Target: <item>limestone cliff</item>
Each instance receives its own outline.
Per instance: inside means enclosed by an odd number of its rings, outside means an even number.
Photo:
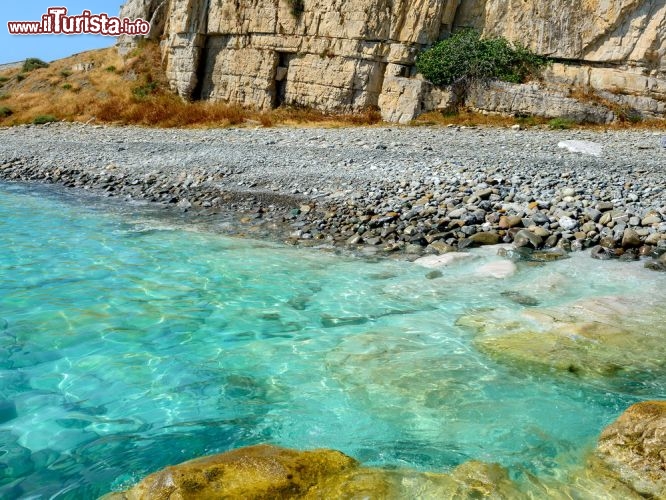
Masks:
[[[570,85],[594,88],[611,101],[638,109],[648,115],[663,115],[666,98],[666,0],[439,0],[128,0],[121,13],[153,20],[152,38],[161,38],[169,80],[176,91],[185,98],[223,100],[266,109],[280,104],[305,105],[329,111],[351,111],[378,105],[386,119],[405,122],[425,110],[447,107],[456,98],[449,93],[435,90],[415,74],[414,63],[417,52],[447,36],[455,28],[471,26],[488,35],[501,35],[557,60],[545,76],[551,89],[543,93],[555,100],[537,99],[541,114],[558,116],[558,107],[576,108],[567,95]],[[479,102],[497,102],[496,111],[517,112],[514,102],[534,102],[527,99],[498,97]],[[600,110],[595,121],[607,120],[607,110]],[[510,92],[523,92],[519,87]]]

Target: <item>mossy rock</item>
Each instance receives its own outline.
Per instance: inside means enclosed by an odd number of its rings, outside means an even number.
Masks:
[[[430,499],[491,498],[501,499],[522,498],[522,494],[510,479],[506,470],[498,465],[473,461],[461,465],[450,474],[425,473],[408,470],[388,470],[377,468],[361,467],[357,461],[337,451],[329,450],[298,451],[266,445],[258,445],[198,459],[164,469],[148,476],[133,488],[124,492],[107,494],[103,500],[222,499],[383,499],[426,498]]]
[[[526,498],[509,477],[507,470],[498,465],[475,461],[470,461],[461,465],[448,474],[426,473],[404,470],[388,470],[377,468],[363,468],[353,469],[330,479],[312,489],[306,499],[369,499],[398,500],[410,498],[446,500],[482,498],[495,499],[515,499]]]
[[[650,498],[666,498],[666,401],[647,401],[632,405],[614,422],[604,429],[600,436],[595,455],[623,482],[645,497]]]
[[[472,329],[475,336],[473,342],[478,349],[497,360],[515,366],[526,365],[533,368],[585,376],[613,377],[617,376],[662,373],[666,372],[666,325],[663,321],[663,305],[650,305],[618,296],[582,300],[561,306],[546,308],[531,308],[516,312],[498,309],[482,311],[459,318],[456,324]]]
[[[266,445],[257,445],[220,454],[196,459],[175,466],[171,466],[148,476],[138,484],[126,492],[107,495],[105,500],[135,500],[185,498],[194,500],[251,498],[256,499],[277,499],[302,497],[316,484],[343,471],[357,467],[357,461],[337,451],[327,450],[298,451]]]

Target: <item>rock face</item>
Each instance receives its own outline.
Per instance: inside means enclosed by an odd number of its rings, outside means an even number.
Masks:
[[[596,454],[606,466],[612,470],[621,480],[646,497],[659,498],[666,498],[666,401],[649,401],[635,404],[628,409],[612,424],[603,431],[599,439]]]
[[[550,118],[564,117],[577,122],[606,123],[612,121],[614,117],[612,111],[606,107],[596,103],[585,103],[570,97],[568,91],[552,88],[546,88],[541,84],[537,83],[521,84],[517,85],[504,82],[494,82],[486,85],[477,85],[470,89],[465,102],[469,107],[482,111],[489,111],[498,113],[516,115],[527,114]]]
[[[168,10],[169,0],[129,0],[121,7],[120,16],[122,18],[136,19],[141,18],[151,23],[151,30],[148,37],[152,39],[158,39],[164,31]],[[118,45],[120,53],[126,53],[134,44],[134,38],[129,36],[121,36],[118,41]]]
[[[300,9],[298,0],[251,0],[243,3],[232,0],[128,0],[121,12],[122,16],[148,18],[153,24],[150,38],[161,38],[169,80],[176,91],[185,98],[222,100],[265,109],[284,104],[309,106],[326,111],[353,111],[377,105],[386,120],[407,122],[425,110],[446,109],[457,102],[455,93],[436,89],[415,75],[414,62],[419,51],[449,35],[453,28],[475,27],[487,35],[501,35],[560,61],[547,72],[546,79],[552,88],[544,93],[540,86],[519,86],[496,89],[487,96],[476,91],[469,105],[489,111],[539,114],[607,122],[611,110],[598,106],[584,106],[568,96],[571,84],[604,92],[604,97],[622,109],[631,108],[648,115],[664,114],[666,97],[666,21],[666,4],[661,0],[593,0],[557,2],[553,0],[526,2],[519,0],[364,0],[342,1],[303,0]],[[131,41],[123,37],[120,48],[126,50]]]

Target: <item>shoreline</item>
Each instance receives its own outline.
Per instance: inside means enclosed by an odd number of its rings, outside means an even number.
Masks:
[[[29,126],[0,129],[0,178],[7,181],[36,182],[77,188],[115,198],[151,202],[206,218],[223,213],[235,215],[241,227],[270,229],[276,239],[304,246],[323,244],[376,254],[406,254],[412,256],[449,253],[477,246],[512,243],[517,250],[508,255],[515,260],[531,260],[534,251],[552,250],[544,259],[558,258],[572,250],[591,249],[593,258],[634,260],[645,256],[654,270],[666,270],[663,256],[666,252],[666,149],[661,146],[658,132],[634,132],[546,131],[449,127],[316,129],[310,128],[192,130],[152,129],[59,123],[46,126]],[[572,152],[557,146],[560,140],[593,141],[603,149],[600,157]]]
[[[663,420],[654,420],[653,416],[657,409],[661,419],[665,409],[663,403],[647,397],[654,374],[660,373],[659,352],[664,344],[655,339],[663,333],[658,309],[660,295],[655,293],[664,275],[642,269],[642,262],[605,264],[590,262],[588,251],[572,255],[571,261],[552,263],[546,274],[543,269],[528,269],[540,266],[534,263],[567,257],[562,247],[543,251],[530,249],[528,246],[515,248],[510,244],[490,245],[462,254],[455,252],[473,247],[455,248],[442,239],[435,239],[426,246],[406,240],[401,248],[387,251],[384,244],[366,245],[363,242],[349,245],[343,236],[337,242],[334,236],[329,241],[325,228],[317,227],[323,237],[302,239],[306,226],[311,235],[313,222],[310,220],[324,220],[323,215],[334,209],[326,202],[337,201],[337,210],[349,216],[351,225],[364,223],[360,219],[369,215],[370,221],[378,214],[357,213],[367,211],[367,206],[375,210],[395,208],[400,215],[382,223],[382,230],[402,224],[403,229],[388,234],[401,236],[408,224],[425,229],[426,222],[450,217],[450,212],[461,209],[474,216],[472,206],[484,211],[487,216],[502,216],[519,205],[532,203],[522,199],[522,192],[511,180],[512,176],[528,175],[513,171],[508,174],[511,184],[499,179],[495,184],[485,181],[491,176],[481,167],[479,171],[477,184],[458,184],[455,188],[459,194],[462,207],[451,207],[439,200],[434,188],[446,183],[442,180],[437,184],[421,183],[421,187],[403,186],[398,181],[395,190],[402,189],[407,203],[389,206],[394,195],[390,190],[378,198],[371,197],[367,188],[379,185],[380,177],[400,171],[401,165],[384,170],[378,166],[367,173],[363,168],[334,176],[334,172],[327,166],[327,154],[320,154],[321,168],[317,164],[302,174],[309,180],[302,188],[309,193],[287,192],[287,190],[267,191],[266,186],[258,183],[252,187],[252,177],[266,174],[270,182],[279,183],[270,171],[286,157],[278,155],[270,159],[251,149],[248,154],[268,162],[267,171],[252,171],[247,165],[218,165],[214,161],[223,161],[220,152],[231,154],[239,151],[232,148],[222,148],[210,156],[210,165],[196,165],[204,156],[185,157],[188,153],[197,152],[194,139],[208,139],[197,134],[179,139],[181,131],[172,132],[174,140],[183,140],[180,155],[175,153],[170,164],[164,153],[159,151],[162,144],[157,140],[167,135],[164,131],[133,136],[136,130],[78,129],[71,126],[36,128],[26,138],[10,138],[8,148],[7,141],[0,142],[0,171],[19,183],[4,192],[27,192],[29,195],[62,198],[69,202],[57,205],[70,217],[78,218],[78,209],[88,214],[93,212],[94,232],[77,238],[77,242],[97,241],[91,234],[102,234],[106,241],[116,237],[113,228],[130,226],[131,233],[142,232],[144,223],[150,233],[136,240],[133,235],[125,241],[125,237],[119,238],[128,243],[128,247],[146,252],[147,260],[130,260],[134,265],[147,264],[169,278],[167,281],[148,276],[139,291],[139,302],[151,307],[145,309],[125,309],[117,302],[108,311],[110,317],[118,318],[117,322],[105,323],[105,320],[88,312],[99,310],[98,303],[75,303],[71,310],[79,309],[96,329],[116,332],[117,335],[100,334],[100,338],[109,342],[104,358],[112,362],[113,369],[103,368],[105,365],[93,364],[94,360],[77,364],[72,351],[63,352],[68,366],[61,369],[71,380],[81,380],[81,386],[67,386],[68,393],[76,394],[84,402],[74,415],[77,419],[84,409],[99,408],[105,422],[113,422],[114,411],[126,411],[125,399],[116,400],[103,390],[105,386],[113,387],[118,373],[137,373],[136,377],[145,380],[156,373],[174,385],[164,384],[163,393],[187,393],[190,387],[197,386],[196,392],[191,392],[193,400],[210,410],[211,414],[196,413],[196,418],[183,411],[184,417],[176,422],[168,422],[174,432],[196,430],[199,422],[208,428],[210,422],[221,417],[215,413],[217,407],[212,401],[219,397],[216,391],[199,390],[199,387],[229,387],[229,394],[234,390],[241,395],[233,401],[234,406],[242,407],[246,393],[247,401],[258,401],[261,405],[291,404],[291,396],[286,397],[280,387],[296,387],[295,394],[311,398],[313,394],[319,394],[324,386],[316,383],[318,373],[322,381],[333,381],[329,385],[332,391],[339,392],[340,387],[348,394],[363,396],[354,390],[372,382],[372,392],[378,395],[367,407],[359,407],[369,414],[375,414],[381,421],[392,422],[383,412],[385,407],[393,414],[398,404],[409,399],[412,403],[408,412],[395,411],[396,428],[400,428],[404,418],[415,418],[422,427],[419,428],[423,434],[414,433],[413,455],[401,454],[390,455],[395,463],[418,461],[418,470],[395,470],[389,462],[385,468],[362,468],[358,477],[377,476],[381,485],[395,485],[398,497],[410,497],[424,492],[424,488],[432,488],[434,497],[442,496],[442,490],[437,488],[437,480],[443,487],[450,484],[467,484],[468,479],[473,482],[473,490],[478,492],[479,478],[482,478],[484,491],[494,491],[496,488],[509,488],[508,496],[518,496],[529,491],[562,491],[572,495],[594,492],[599,496],[621,491],[626,498],[645,492],[647,481],[653,481],[647,485],[658,493],[659,477],[649,474],[646,467],[659,472],[658,465],[650,461],[651,450],[631,456],[627,463],[640,464],[626,474],[627,468],[613,469],[616,456],[626,456],[624,432],[635,433],[635,428],[644,429],[647,424],[658,430]],[[314,245],[320,252],[307,254],[293,248],[282,248],[283,254],[263,266],[257,263],[271,252],[265,249],[279,246],[271,243],[257,245],[257,254],[247,250],[246,243],[234,244],[232,241],[230,247],[238,247],[237,260],[225,259],[225,250],[215,249],[211,256],[202,258],[193,249],[193,242],[174,232],[174,237],[161,234],[159,225],[153,226],[154,221],[160,222],[164,213],[164,221],[171,226],[172,217],[177,228],[188,227],[193,231],[219,230],[226,236],[236,228],[266,228],[271,234],[247,234],[250,238],[286,239],[295,244]],[[123,449],[124,439],[114,439],[111,436],[131,434],[130,438],[144,439],[143,429],[153,429],[154,422],[161,422],[162,414],[155,407],[133,408],[137,429],[123,425],[103,435],[104,428],[91,427],[90,430],[79,427],[82,434],[81,456],[87,459],[87,451],[119,457],[119,461],[108,464],[108,471],[104,477],[115,477],[113,489],[131,488],[124,467],[144,462],[128,461],[128,456],[117,452]],[[239,323],[239,328],[229,331],[234,347],[228,349],[224,367],[243,367],[232,370],[233,374],[228,380],[211,377],[207,370],[200,377],[188,374],[187,378],[169,377],[165,368],[170,353],[177,352],[183,366],[176,366],[181,371],[191,365],[202,366],[207,358],[212,344],[226,349],[229,345],[210,335],[213,330],[224,330],[228,324]],[[584,442],[580,435],[586,436],[591,422],[593,425],[600,421],[599,415],[606,415],[606,410],[611,407],[620,412],[620,402],[629,398],[647,400],[637,406],[640,411],[628,409],[625,414],[636,417],[599,435],[597,448],[579,447],[578,443]],[[515,420],[514,427],[528,429],[524,433],[508,434],[506,439],[498,431],[494,423],[489,425],[487,432],[477,432],[484,419],[478,422],[468,416],[478,415],[490,402],[493,406],[501,406],[496,403],[506,398],[505,414],[499,411],[488,419],[488,422],[501,422],[502,427],[506,426],[506,419],[502,415],[521,415],[520,409],[523,411],[533,405],[522,406],[523,401],[545,405],[541,412],[535,412],[530,418]],[[18,227],[29,228],[25,231],[28,241],[41,233],[50,237],[40,239],[54,243],[56,247],[73,234],[69,226],[61,225],[63,220],[56,214],[52,217],[44,217],[40,212],[20,222]],[[125,296],[126,282],[132,290],[136,282],[132,265],[126,274],[128,251],[116,251],[115,247],[107,246],[108,252],[94,257],[95,265],[102,262],[112,275],[123,274],[117,281],[109,281],[108,286],[118,290],[118,296]],[[235,281],[232,271],[242,271],[245,261],[261,282],[273,283],[276,289],[267,291],[265,299],[259,296],[250,301],[235,298],[245,288],[252,295],[255,293],[252,282],[238,280],[236,287],[224,288],[222,284]],[[569,203],[580,201],[582,206],[585,193],[577,193],[583,186],[571,187],[579,179],[571,169],[582,166],[569,164],[563,160],[563,171],[557,170],[547,181],[548,185],[558,179],[567,184],[563,187],[551,186],[543,189],[574,189],[573,200],[555,202],[556,209],[564,210]],[[329,264],[321,250],[334,249],[337,254],[358,250],[357,255],[362,256],[365,248],[373,250],[365,254],[372,262],[380,262],[364,272],[360,259],[351,259],[347,270]],[[203,327],[199,336],[202,343],[190,352],[201,353],[199,358],[188,358],[188,348],[180,335],[180,322],[194,317],[190,313],[199,310],[204,302],[214,313],[207,312],[187,323],[187,331],[197,332]],[[653,191],[653,187],[660,187],[660,184],[651,185],[649,191],[643,190],[637,201],[627,197],[624,202],[632,207],[626,210],[649,212],[651,204],[663,208],[663,190]],[[312,370],[298,370],[298,366],[289,365],[289,371],[279,364],[285,359],[284,353],[294,352],[294,359],[306,359],[318,352],[326,354],[318,365],[322,366],[321,374]],[[439,266],[467,256],[472,264],[467,267],[441,272],[436,269],[422,269],[404,262],[404,259],[430,259],[429,262],[437,261]],[[499,353],[509,344],[501,343],[508,324],[520,335],[522,325],[529,323],[530,328],[524,328],[525,337],[520,337],[520,344],[528,347],[514,356]],[[19,198],[7,197],[6,212],[10,224],[15,217],[19,222],[22,215],[31,214],[24,206],[39,207],[35,211],[49,210],[54,205],[37,203],[23,206]],[[54,276],[87,276],[86,258],[74,253],[73,259],[84,261],[84,266],[70,270],[66,260],[58,272],[41,277],[37,284],[53,282]],[[635,301],[602,296],[610,292],[605,280],[610,276],[621,270],[618,281]],[[173,329],[152,328],[148,322],[134,324],[133,318],[142,318],[142,311],[155,311],[155,318],[169,318],[167,322],[174,321]],[[458,423],[469,420],[478,427],[469,426],[469,435],[480,436],[467,441],[459,434],[456,441],[456,432],[440,425],[443,420]],[[323,186],[341,185],[346,175],[357,179],[367,174],[369,185],[350,184],[350,192],[338,190],[341,194],[333,196],[337,192],[320,189]],[[77,323],[78,317],[58,303],[60,294],[46,287],[47,296],[53,296],[54,312],[62,310],[77,329],[85,332],[87,323]],[[557,323],[552,329],[545,329],[543,342],[529,341],[535,317]],[[566,392],[555,380],[581,379],[573,391],[570,401],[549,398]],[[507,463],[489,459],[495,456],[515,456],[516,452],[505,446],[509,437],[512,443],[521,443],[519,453],[525,449],[526,456],[515,462],[509,460]],[[292,351],[296,335],[280,336],[289,332],[304,332],[302,339],[308,346],[316,337],[324,342],[307,350]],[[569,414],[558,417],[564,424],[540,427],[527,424],[538,422],[552,414],[551,406]],[[452,176],[473,176],[478,173],[473,168],[447,164],[439,172],[452,172]],[[477,352],[482,363],[470,364],[470,372],[461,372],[466,363],[456,363],[456,357],[447,358],[449,352],[461,358],[471,358],[470,353]],[[529,381],[551,380],[555,384],[543,389],[523,392],[522,387],[531,385],[525,383],[525,375]],[[566,417],[579,426],[581,421],[589,423],[584,432],[558,434],[563,427],[568,427]],[[296,162],[295,158],[306,153],[309,144],[296,137],[289,147],[298,149],[289,160]],[[627,168],[627,174],[611,173],[618,176],[617,183],[643,183],[638,176],[630,179],[634,175],[633,167]],[[33,480],[32,471],[22,475],[14,491],[29,491]],[[384,450],[407,446],[401,443],[412,443],[406,439],[404,442],[399,439],[403,434],[389,435]],[[97,432],[104,443],[119,443],[118,448],[106,449],[88,444],[84,439],[92,440]],[[652,167],[650,165],[638,167],[657,180],[663,174],[659,171],[660,156]],[[189,282],[180,272],[188,269],[189,256],[194,264],[206,263],[206,266],[191,268],[196,271],[191,274],[198,280]],[[458,457],[467,457],[454,466],[446,460],[447,446],[456,451],[461,449]],[[453,324],[469,331],[460,330],[449,342],[441,342],[444,331]],[[502,197],[503,190],[516,187],[512,201],[502,200],[493,206],[493,194]],[[156,364],[145,371],[125,370],[125,367],[151,365],[144,360],[164,359],[165,365]],[[367,453],[352,453],[341,446],[332,446],[315,436],[318,445],[344,450],[363,461],[369,456]],[[248,139],[243,133],[241,150],[247,148],[248,143],[255,144],[272,136],[262,134],[258,142],[251,132]],[[246,337],[244,318],[258,324],[256,337]],[[82,375],[94,371],[106,375],[108,379],[100,376],[98,385],[92,385]],[[108,152],[122,148],[136,150],[136,153],[128,155],[125,163],[120,156],[109,155]],[[250,426],[263,427],[264,420],[272,425],[267,415],[273,418],[271,410],[257,416],[256,424],[251,420]],[[437,462],[431,458],[433,451],[422,449],[422,438],[431,439],[433,450],[440,450]],[[355,475],[341,477],[340,486],[357,488],[358,482]],[[301,372],[316,382],[311,384],[312,393],[298,385]],[[497,253],[514,260],[532,261],[515,264],[503,261],[511,267],[493,266],[502,260],[494,256]],[[103,219],[101,226],[95,214],[104,219],[106,213],[113,213],[114,226],[109,232],[100,228],[109,228]],[[659,212],[661,222],[640,226],[630,224],[628,219],[625,226],[651,228],[656,230],[650,234],[660,234],[658,226],[663,223],[663,213]],[[127,207],[118,209],[119,214],[141,214],[128,224],[120,217],[116,222],[115,207]],[[572,297],[594,293],[595,298],[599,294],[599,301],[571,301]],[[483,436],[500,436],[496,447],[489,451]],[[99,296],[102,301],[111,305],[114,295],[97,291],[87,295]],[[473,282],[480,288],[465,295],[458,285]],[[530,470],[522,465],[536,463],[538,471],[531,471],[529,478],[522,478],[518,471]],[[491,189],[489,196],[477,196],[478,200],[470,202],[469,198],[475,196],[475,189]],[[41,354],[40,345],[46,353],[49,342],[34,345],[26,344],[37,355]],[[171,298],[163,303],[157,294],[149,294],[153,290],[166,290]],[[359,325],[359,329],[339,332],[336,340],[335,330],[319,330],[321,328],[353,327]],[[232,142],[235,138],[233,134],[216,134],[211,139]],[[447,414],[443,408],[469,408],[458,415],[461,419],[448,418],[457,414],[454,412]],[[461,306],[442,307],[440,316],[433,312],[450,298]],[[7,269],[22,272],[25,259],[18,259]],[[80,351],[82,358],[97,360],[84,343]],[[196,284],[205,284],[210,294],[191,293]],[[248,454],[248,448],[240,448],[237,444],[229,453],[235,456]],[[536,212],[545,214],[549,211],[538,206],[523,218],[534,219]],[[413,137],[423,137],[421,134],[432,133],[437,139],[444,130],[418,131]],[[480,372],[487,365],[505,366],[508,370]],[[298,179],[299,170],[293,164],[283,170]],[[213,243],[200,246],[208,250],[215,248],[217,238],[203,238],[204,241]],[[262,387],[277,387],[275,396],[264,396]],[[466,223],[456,228],[467,237],[462,228],[473,227],[476,229],[484,224],[470,224],[461,218]],[[156,477],[152,473],[131,491],[136,491]],[[317,296],[309,312],[304,294]],[[119,352],[144,353],[134,361]],[[60,478],[50,478],[49,487],[61,488]],[[255,353],[247,366],[239,362],[240,357]],[[97,488],[99,484],[107,485],[111,481],[79,485],[82,488]],[[317,403],[311,405],[315,416],[326,406]],[[250,345],[236,342],[257,341],[261,348],[254,351]],[[516,372],[515,387],[521,390],[514,394],[507,379],[512,380]],[[493,278],[508,278],[514,270],[521,269],[520,275],[516,273],[516,279],[494,280]],[[426,199],[426,204],[412,203],[410,198],[420,196]],[[20,273],[16,280],[17,289],[27,282]],[[124,390],[117,393],[133,397],[135,393],[121,385]],[[132,483],[153,470],[132,475]],[[398,353],[401,357],[400,364],[387,363]],[[64,156],[70,154],[70,166],[62,168]],[[185,300],[192,308],[179,308],[173,306]],[[35,338],[49,338],[37,329],[32,333]],[[379,158],[386,149],[368,149]],[[335,288],[339,283],[345,283],[348,271],[353,278],[341,288]],[[476,328],[479,325],[477,312],[484,317],[484,328]],[[462,335],[469,336],[470,345],[459,343]],[[457,399],[457,394],[470,393],[470,400]],[[425,172],[423,179],[437,174],[434,168]],[[358,286],[369,282],[373,293],[366,293],[366,289]],[[556,230],[547,222],[533,226]],[[395,275],[375,266],[398,269]],[[429,207],[442,209],[443,213],[427,213]],[[125,344],[130,338],[140,339],[141,344]],[[510,132],[497,131],[500,138],[511,137]],[[410,155],[419,146],[403,146]],[[318,268],[308,268],[307,261],[317,261]],[[262,366],[276,367],[275,371],[261,372]],[[331,176],[318,183],[315,174]],[[594,405],[605,411],[588,411],[585,408]],[[373,255],[397,259],[393,264]],[[108,498],[125,498],[124,493],[111,494]],[[167,166],[153,171],[158,162],[164,162]],[[405,215],[421,205],[423,208],[408,217]],[[634,332],[641,332],[639,344],[635,342]],[[479,266],[469,255],[479,254]],[[647,377],[645,375],[653,365],[659,367]],[[321,424],[322,434],[333,426]],[[552,280],[547,275],[552,271],[560,276]],[[379,444],[374,457],[383,457]],[[388,315],[390,322],[374,324]],[[607,382],[599,382],[596,376],[609,377]],[[226,413],[222,416],[233,423],[237,421]],[[606,395],[598,400],[590,396],[597,393]],[[162,260],[153,260],[154,252],[162,255]],[[273,439],[273,436],[284,436],[278,432],[265,434]],[[598,210],[604,214],[613,213],[614,209]],[[270,267],[278,269],[278,274],[270,275]],[[544,350],[553,351],[552,357],[543,355]],[[491,167],[499,177],[501,167]],[[50,263],[58,253],[48,253]],[[132,324],[132,330],[122,327],[129,321]],[[307,422],[300,411],[293,414]],[[275,444],[289,445],[275,437]],[[31,442],[35,448],[30,449],[37,454],[36,439]],[[390,186],[391,178],[384,179],[384,186]],[[477,131],[459,131],[461,134],[475,134]],[[238,189],[254,189],[254,191],[233,191],[236,186]],[[301,231],[298,239],[292,236],[292,232]],[[18,414],[23,419],[23,407],[19,406]],[[368,492],[383,490],[372,489],[372,484],[368,483]],[[3,158],[12,156],[11,162],[3,163]],[[148,201],[148,195],[158,197],[156,201]],[[493,317],[493,310],[497,305],[500,312]],[[47,308],[42,313],[57,316]],[[230,353],[235,349],[240,356],[235,358]],[[111,169],[106,161],[117,161]],[[567,362],[553,364],[551,360],[565,360]],[[204,434],[206,443],[211,442],[210,435]],[[164,266],[165,261],[173,262],[173,267]],[[41,272],[41,266],[27,265]],[[122,379],[123,383],[133,383],[133,379]],[[519,232],[527,228],[519,228],[513,238],[515,240]],[[312,276],[299,275],[301,269]],[[91,413],[90,421],[93,422],[97,413]],[[534,462],[529,455],[536,449]],[[47,364],[44,371],[55,371]],[[619,445],[612,438],[619,434]],[[590,166],[599,160],[594,158],[590,159]],[[623,221],[620,217],[615,218],[616,225]],[[267,344],[268,339],[275,339],[275,344]],[[127,359],[127,364],[120,364],[119,359]],[[154,420],[142,417],[155,414]],[[182,167],[175,166],[178,161],[184,161]],[[428,190],[433,190],[433,196],[426,196]],[[445,194],[454,200],[457,194]],[[116,263],[110,255],[119,255]],[[662,260],[650,260],[659,266]],[[452,375],[460,371],[460,380]],[[188,408],[176,404],[170,408]],[[478,184],[486,182],[488,187],[479,187]],[[439,363],[447,368],[436,370]],[[225,293],[234,300],[224,300]],[[434,342],[424,342],[424,335]],[[211,300],[214,295],[222,297],[215,301]],[[238,463],[247,463],[247,459],[241,458]],[[279,377],[283,373],[290,373],[289,377]],[[284,449],[284,453],[301,453]],[[481,230],[472,234],[491,233]],[[621,370],[630,369],[625,377]],[[223,433],[227,428],[216,425]],[[72,453],[69,449],[62,452],[63,455]],[[305,259],[291,258],[300,254]],[[311,287],[312,284],[321,284],[320,288]],[[68,280],[59,280],[69,287]],[[520,357],[527,351],[530,357]],[[474,450],[482,449],[483,453],[477,454]],[[25,423],[26,434],[31,430]],[[259,352],[266,353],[266,357],[260,357]],[[94,207],[89,212],[87,206],[90,204]],[[219,197],[214,204],[211,197]],[[500,205],[507,205],[502,213]],[[351,218],[357,218],[359,222],[351,222]],[[585,269],[581,276],[577,269]],[[432,380],[425,377],[432,372]],[[484,384],[478,384],[476,380],[484,380]],[[503,466],[489,464],[496,461]],[[203,489],[209,482],[201,482]],[[325,153],[336,148],[325,148]],[[476,151],[469,152],[471,156],[478,154]],[[485,201],[491,204],[487,211]],[[411,303],[420,303],[415,309]],[[253,376],[245,378],[243,375],[249,373]],[[44,390],[35,384],[35,390]],[[169,460],[169,463],[178,463],[178,460]],[[634,252],[624,251],[632,257]],[[269,379],[268,375],[280,372]],[[151,398],[161,393],[151,393]],[[601,460],[608,456],[608,463]],[[243,478],[243,485],[250,484]],[[89,152],[82,154],[86,146]],[[31,223],[39,219],[39,225]],[[452,398],[444,404],[444,398]],[[124,320],[125,312],[130,319]],[[76,187],[76,189],[64,189],[65,187]],[[517,150],[511,149],[508,156]],[[534,195],[525,192],[525,197]],[[594,207],[582,207],[586,209],[595,209]],[[656,328],[645,327],[654,324]],[[442,350],[435,350],[437,344]],[[513,401],[521,402],[519,407]],[[225,456],[224,463],[230,463]],[[262,385],[264,379],[270,381]],[[564,208],[557,205],[563,202]],[[569,340],[582,340],[574,343]],[[220,369],[213,370],[216,375]],[[588,394],[586,388],[593,390]],[[98,345],[97,338],[92,340]],[[286,306],[284,310],[278,304]],[[493,350],[489,346],[498,346]]]

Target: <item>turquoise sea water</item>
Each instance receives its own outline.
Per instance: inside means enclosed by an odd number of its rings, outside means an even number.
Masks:
[[[508,290],[526,292],[546,305],[563,303],[579,297],[615,294],[651,295],[664,290],[664,276],[633,265],[597,262],[582,255],[543,267],[521,267],[515,276],[502,280],[473,275],[473,267],[494,257],[482,251],[478,260],[448,268],[440,279],[426,279],[427,269],[399,260],[372,260],[237,238],[201,231],[140,208],[80,201],[40,188],[0,184],[0,498],[93,498],[114,489],[126,488],[150,472],[194,457],[263,442],[297,448],[334,447],[368,464],[444,472],[470,459],[502,463],[517,480],[526,472],[556,478],[593,446],[599,431],[635,401],[666,396],[666,381],[661,379],[615,382],[588,381],[545,374],[499,364],[473,349],[468,333],[454,325],[459,315],[482,306],[521,308],[501,294]]]

